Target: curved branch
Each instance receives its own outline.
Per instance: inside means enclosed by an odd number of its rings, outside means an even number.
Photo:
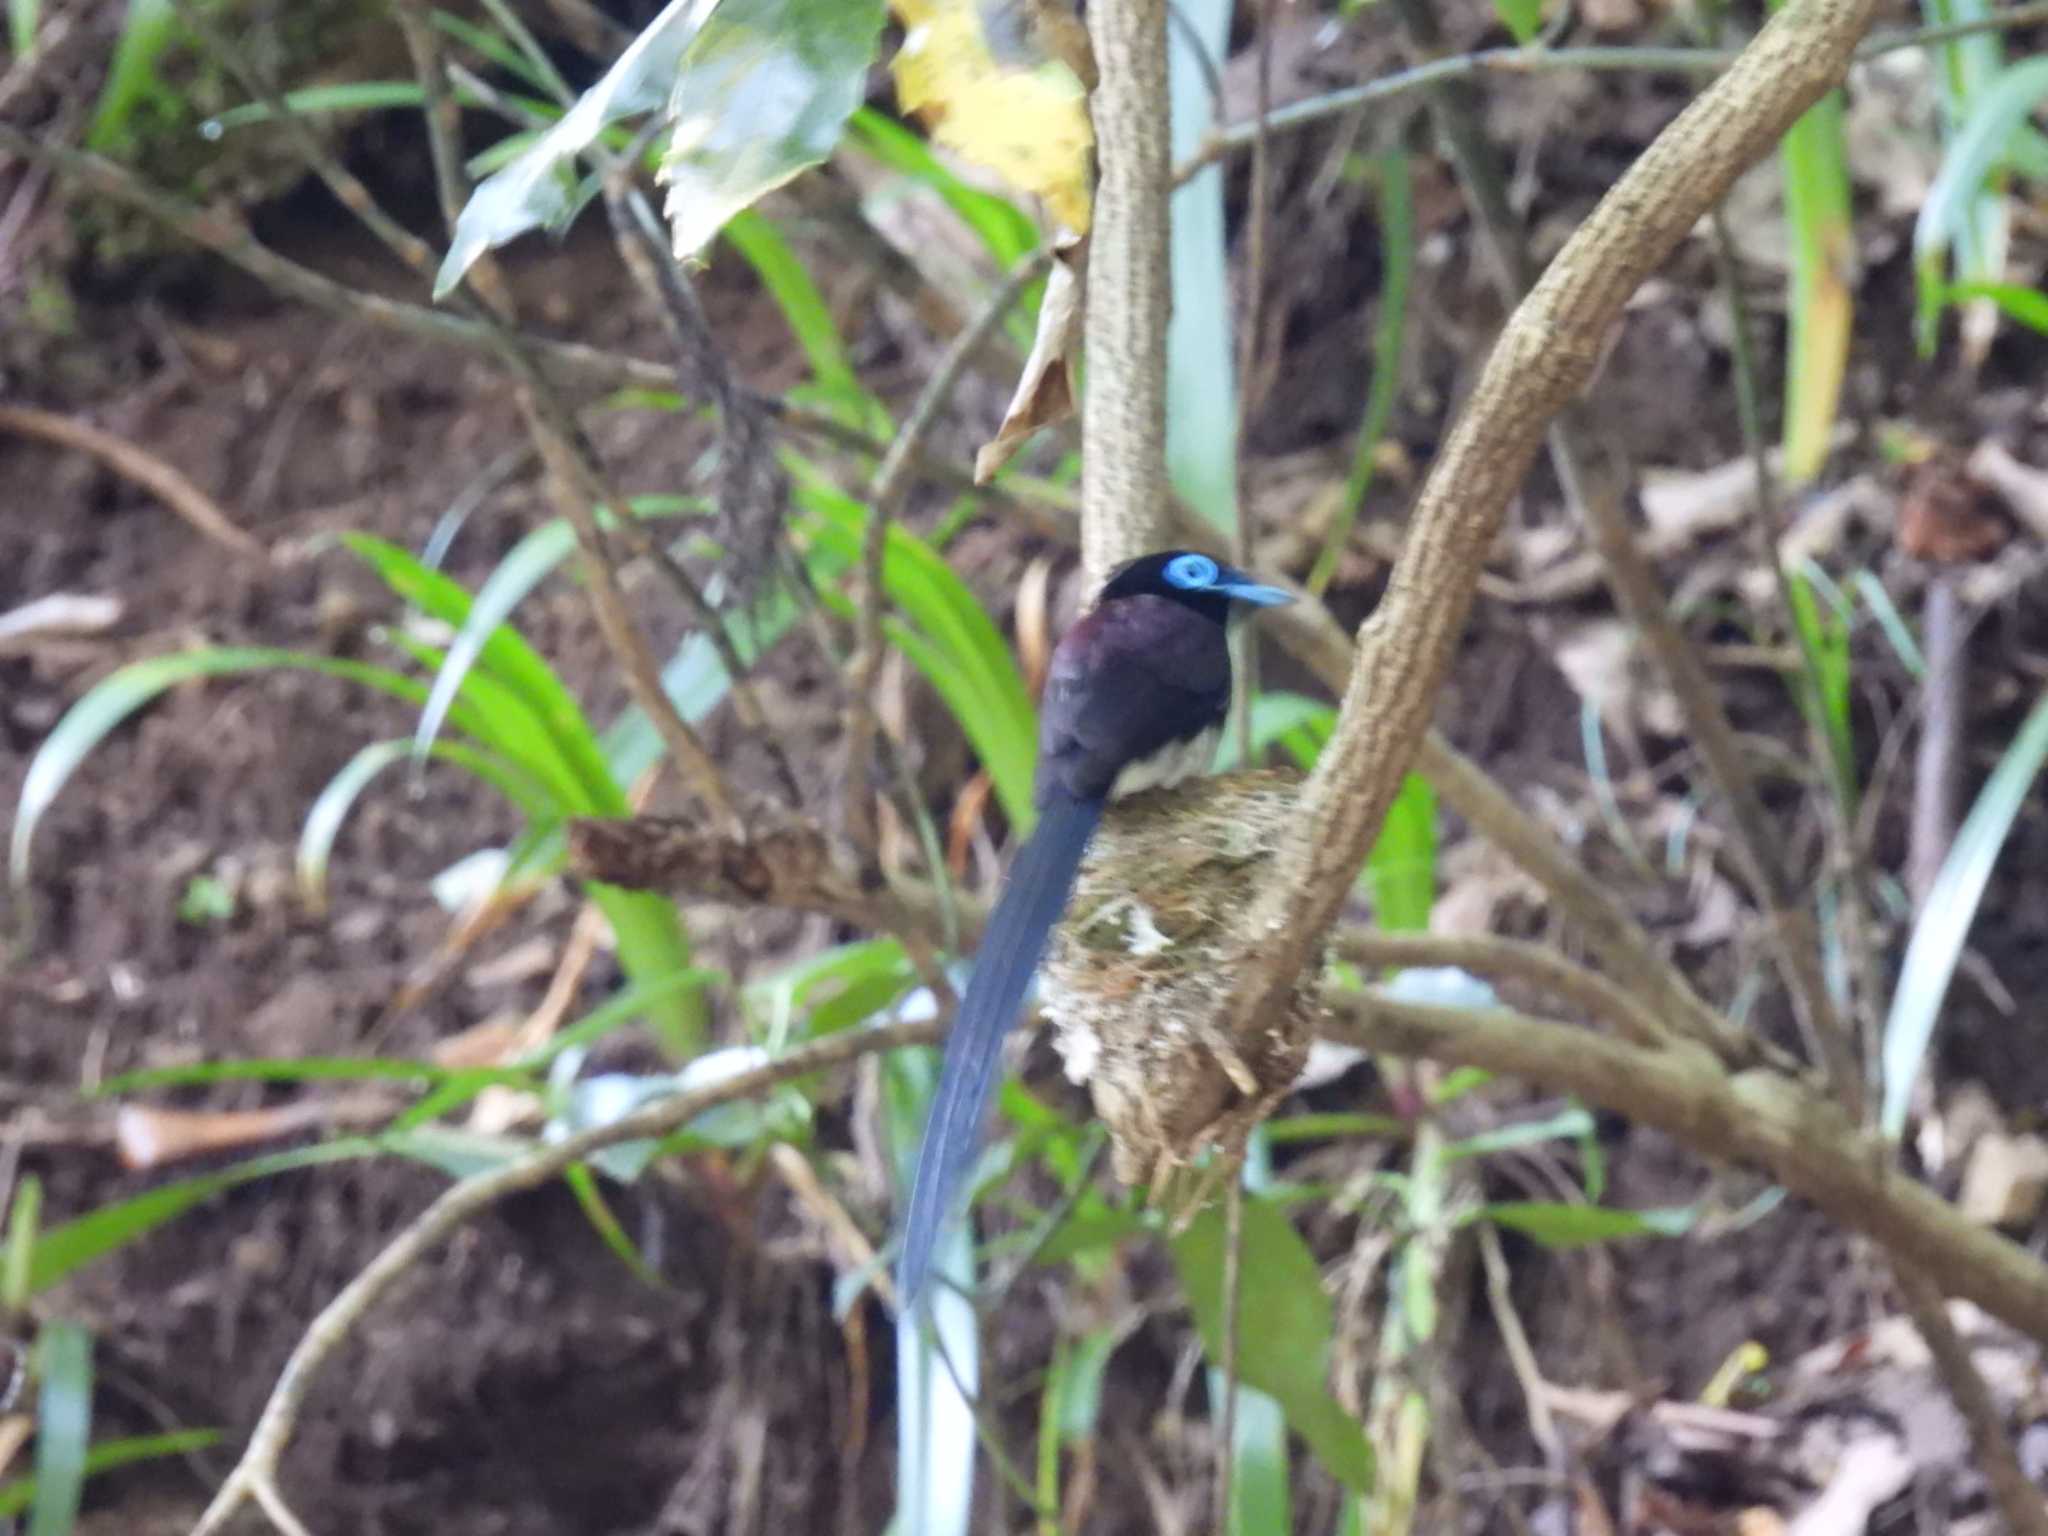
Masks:
[[[1370,993],[1335,1001],[1338,1012],[1321,1033],[1364,1049],[1478,1067],[1563,1092],[1666,1132],[1700,1155],[1756,1164],[1846,1228],[1870,1235],[1897,1260],[1939,1274],[1944,1291],[1970,1300],[2038,1340],[2048,1342],[2048,1266],[2014,1242],[1965,1219],[1957,1209],[1898,1170],[1880,1143],[1864,1138],[1838,1103],[1772,1070],[1723,1073],[1707,1051],[1688,1042],[1657,1050],[1510,1010],[1464,1010],[1398,1002]]]
[[[398,1234],[317,1316],[290,1356],[237,1465],[196,1526],[192,1536],[212,1536],[251,1497],[270,1509],[278,1466],[316,1374],[365,1313],[436,1244],[496,1202],[541,1185],[598,1150],[624,1141],[657,1138],[676,1130],[715,1107],[759,1095],[784,1082],[882,1050],[934,1042],[942,1035],[939,1020],[897,1023],[828,1037],[768,1064],[698,1090],[667,1099],[607,1125],[590,1129],[538,1150],[515,1164],[456,1182]]]
[[[1244,1031],[1282,999],[1327,933],[1418,748],[1470,605],[1481,563],[1552,419],[1586,382],[1629,296],[1750,165],[1762,158],[1803,111],[1839,81],[1871,15],[1874,0],[1794,0],[1769,22],[1731,68],[1673,121],[1597,206],[1516,311],[1435,462],[1414,509],[1412,529],[1380,606],[1364,626],[1335,734],[1312,778],[1299,832],[1270,885],[1249,915],[1227,1026]]]

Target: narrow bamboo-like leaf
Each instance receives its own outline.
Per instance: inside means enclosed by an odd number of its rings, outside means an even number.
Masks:
[[[1230,1536],[1265,1536],[1294,1529],[1288,1456],[1287,1417],[1280,1403],[1268,1394],[1241,1383],[1236,1386],[1232,1455],[1231,1504],[1224,1527]],[[1207,1372],[1211,1403],[1220,1403],[1231,1386],[1214,1366]]]
[[[2036,704],[1984,786],[1944,860],[1911,935],[1883,1034],[1883,1090],[1881,1128],[1894,1141],[1903,1134],[1914,1084],[1925,1062],[1950,984],[1994,866],[2019,811],[2048,756],[2048,694]]]
[[[396,672],[360,663],[271,648],[221,648],[185,652],[133,663],[104,678],[67,711],[38,749],[23,781],[10,848],[10,875],[18,887],[28,878],[30,846],[36,827],[80,763],[120,723],[173,686],[199,678],[278,669],[310,670],[356,682],[416,703],[425,696],[425,686]]]
[[[577,1163],[564,1170],[564,1178],[584,1214],[606,1247],[643,1284],[654,1291],[667,1288],[658,1273],[649,1265],[606,1202],[588,1164]]]
[[[1204,520],[1227,538],[1237,528],[1237,388],[1232,319],[1237,310],[1230,287],[1222,167],[1211,165],[1172,193],[1170,251],[1172,306],[1167,338],[1166,453],[1173,491]],[[1190,156],[1208,132],[1216,110],[1207,61],[1227,57],[1234,6],[1227,0],[1181,0],[1181,25],[1167,29],[1172,154],[1177,161]]]
[[[101,1207],[43,1232],[37,1240],[28,1271],[31,1290],[43,1291],[78,1268],[137,1239],[199,1203],[237,1185],[290,1170],[361,1157],[375,1151],[373,1142],[348,1138],[253,1159],[223,1171],[162,1186],[116,1204]]]
[[[1542,1119],[1517,1122],[1492,1128],[1444,1147],[1442,1155],[1446,1162],[1498,1153],[1550,1141],[1587,1136],[1595,1128],[1592,1116],[1584,1109],[1574,1107]]]
[[[30,1267],[41,1219],[42,1187],[40,1179],[34,1173],[25,1173],[16,1183],[8,1216],[8,1229],[4,1267],[0,1267],[0,1315],[20,1316],[27,1307],[32,1290]]]
[[[1330,1395],[1326,1384],[1333,1314],[1315,1259],[1280,1209],[1267,1199],[1246,1195],[1243,1202],[1242,1233],[1247,1262],[1240,1267],[1239,1335],[1236,1359],[1240,1380],[1279,1401],[1293,1430],[1302,1436],[1326,1470],[1348,1487],[1361,1491],[1372,1486],[1372,1453],[1361,1428]],[[1201,1212],[1170,1245],[1175,1266],[1210,1361],[1223,1359],[1223,1259],[1227,1237],[1221,1213],[1213,1208]]]
[[[830,308],[807,269],[779,229],[762,215],[750,211],[737,214],[723,228],[723,238],[747,261],[775,301],[810,364],[813,384],[846,421],[886,432],[889,418],[886,409],[862,387]]]
[[[78,1324],[58,1321],[44,1325],[36,1344],[36,1372],[41,1384],[36,1421],[35,1488],[30,1510],[27,1536],[70,1536],[77,1516],[86,1470],[92,1415],[92,1339]]]
[[[1807,111],[1790,129],[1781,145],[1786,212],[1792,235],[1792,264],[1782,471],[1787,484],[1802,485],[1817,475],[1829,451],[1854,321],[1851,275],[1853,232],[1841,93],[1832,92]]]
[[[1038,245],[1040,236],[1033,221],[1014,203],[998,194],[970,186],[939,160],[922,137],[876,109],[863,107],[852,116],[850,138],[858,147],[899,172],[932,188],[982,241],[995,267],[1006,271]]]
[[[1566,1203],[1536,1202],[1507,1202],[1485,1206],[1474,1214],[1517,1231],[1551,1248],[1568,1248],[1617,1239],[1637,1237],[1673,1237],[1683,1235],[1695,1225],[1699,1213],[1692,1207],[1631,1210]]]
[[[1957,282],[1948,286],[1947,296],[1950,301],[1989,300],[2011,319],[2041,334],[2048,335],[2048,293],[2021,285],[1998,282]]]
[[[209,1086],[235,1082],[298,1083],[302,1082],[379,1080],[419,1084],[434,1083],[459,1074],[428,1061],[380,1058],[317,1057],[240,1059],[140,1070],[106,1080],[94,1090],[91,1097],[105,1099],[170,1087]],[[521,1073],[496,1072],[486,1074],[503,1081],[522,1081]]]
[[[1435,792],[1418,774],[1405,776],[1365,867],[1365,878],[1373,894],[1377,927],[1390,932],[1427,930],[1435,895],[1437,834]]]
[[[596,738],[575,699],[544,659],[510,626],[500,624],[483,640],[478,655],[480,664],[523,701],[585,790],[584,810],[589,814],[622,815],[626,812],[624,789],[612,780]],[[408,551],[390,542],[360,534],[347,534],[342,542],[370,565],[399,596],[459,631],[474,607],[474,598],[460,583],[424,565]]]
[[[286,92],[280,99],[288,115],[318,117],[343,113],[421,107],[424,98],[417,83],[402,81],[362,81]],[[226,110],[201,125],[202,136],[218,139],[228,131],[271,121],[275,115],[268,103],[256,102]]]
[[[188,1455],[218,1444],[223,1438],[219,1430],[201,1429],[104,1441],[92,1446],[86,1454],[84,1472],[88,1478],[120,1467],[149,1460]],[[30,1476],[0,1484],[0,1519],[12,1519],[28,1509],[38,1487],[36,1477]]]
[[[132,116],[146,101],[166,95],[166,88],[157,74],[157,65],[176,39],[180,30],[175,6],[171,0],[128,0],[127,11],[86,137],[86,148],[101,154],[120,147]]]
[[[334,844],[354,804],[378,774],[413,757],[413,741],[401,738],[365,745],[325,785],[304,818],[296,856],[296,868],[302,898],[317,912],[326,906],[326,873]],[[504,794],[530,821],[542,821],[554,814],[546,789],[511,764],[458,743],[442,742],[430,749],[434,756],[457,764]]]
[[[1931,355],[1937,341],[1936,324],[1948,285],[1944,266],[1948,250],[1966,236],[1980,192],[2030,114],[2048,95],[2048,56],[2039,56],[2010,65],[1977,95],[1944,154],[1943,162],[1916,219],[1914,245],[1919,294],[1919,341],[1922,353]],[[1982,279],[1989,274],[1968,274]]]

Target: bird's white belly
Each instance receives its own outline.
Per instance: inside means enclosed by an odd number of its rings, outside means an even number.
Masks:
[[[1110,799],[1117,799],[1146,790],[1173,785],[1185,779],[1205,773],[1213,766],[1221,729],[1219,725],[1204,731],[1188,741],[1170,746],[1148,757],[1128,764],[1118,775],[1111,788]]]

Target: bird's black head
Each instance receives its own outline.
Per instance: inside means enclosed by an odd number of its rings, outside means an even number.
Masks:
[[[1099,604],[1142,594],[1169,598],[1221,624],[1227,622],[1234,604],[1269,606],[1291,602],[1291,595],[1279,588],[1258,583],[1243,572],[1200,553],[1181,550],[1166,550],[1132,560],[1113,571],[1099,595]]]

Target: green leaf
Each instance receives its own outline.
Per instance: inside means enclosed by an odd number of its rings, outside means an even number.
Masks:
[[[2048,694],[2041,696],[1979,794],[1943,862],[1911,934],[1883,1034],[1883,1098],[1880,1125],[1885,1137],[1895,1140],[1903,1134],[1913,1086],[1927,1055],[1948,989],[1994,865],[2048,753]]]
[[[626,815],[625,791],[612,778],[596,738],[575,699],[549,665],[515,630],[501,623],[490,631],[477,652],[480,666],[511,692],[532,716],[585,793],[579,809],[588,815]],[[474,607],[472,595],[454,580],[425,566],[411,553],[390,542],[354,532],[341,541],[368,564],[402,598],[460,631]],[[507,742],[494,740],[492,744],[509,753]]]
[[[293,116],[316,117],[353,112],[422,107],[424,98],[417,83],[402,81],[363,81],[287,92],[280,98],[287,113]],[[229,109],[201,124],[201,135],[213,140],[234,129],[270,122],[275,115],[267,103],[255,102]]]
[[[723,229],[724,238],[749,264],[773,298],[809,361],[814,384],[850,424],[872,426],[886,432],[888,411],[862,388],[827,302],[801,260],[776,226],[756,212],[736,214]]]
[[[1946,297],[1949,302],[1964,302],[1975,299],[1988,299],[2011,319],[2041,334],[2048,335],[2048,293],[2022,285],[1996,282],[1959,282],[1948,285]]]
[[[1854,317],[1851,277],[1853,230],[1842,94],[1831,91],[1797,120],[1780,144],[1786,215],[1793,239],[1789,305],[1790,323],[1783,430],[1784,474],[1789,485],[1801,485],[1817,475],[1828,454],[1843,381]]]
[[[297,851],[296,868],[302,897],[315,912],[326,908],[326,875],[333,847],[354,804],[378,774],[413,757],[414,742],[403,738],[368,744],[362,748],[328,782],[305,815]],[[546,822],[555,816],[547,789],[510,763],[458,743],[441,742],[429,749],[434,757],[457,764],[502,793],[531,822]]]
[[[92,1446],[85,1456],[84,1473],[88,1477],[143,1461],[186,1455],[218,1444],[223,1438],[221,1431],[206,1429],[181,1431],[104,1441]],[[15,1518],[28,1508],[35,1495],[37,1479],[33,1475],[0,1484],[0,1519]]]
[[[222,1171],[162,1186],[113,1205],[103,1206],[44,1232],[37,1238],[28,1269],[30,1291],[42,1292],[78,1268],[128,1244],[211,1197],[243,1183],[295,1169],[363,1157],[377,1150],[370,1141],[350,1138],[259,1157]],[[11,1244],[7,1264],[13,1263]]]
[[[721,0],[686,54],[670,100],[671,138],[661,173],[669,188],[665,206],[678,256],[694,255],[737,213],[833,151],[853,110],[862,105],[886,10],[882,0]]]
[[[10,850],[10,875],[17,888],[27,883],[31,842],[38,823],[81,762],[117,725],[169,688],[198,678],[277,669],[309,670],[353,681],[416,703],[425,696],[425,687],[401,674],[364,664],[271,648],[217,648],[184,652],[133,663],[104,678],[69,709],[40,746],[23,781]]]
[[[1435,791],[1425,780],[1412,772],[1403,780],[1365,867],[1365,879],[1373,895],[1376,925],[1387,932],[1427,931],[1435,894],[1437,836]]]
[[[36,1373],[41,1383],[36,1426],[35,1487],[26,1536],[69,1536],[76,1521],[86,1469],[92,1414],[92,1338],[82,1327],[68,1322],[50,1322],[39,1332],[36,1349]]]
[[[1239,1382],[1235,1407],[1232,1458],[1231,1501],[1225,1528],[1231,1536],[1264,1536],[1293,1529],[1286,1414],[1275,1398]],[[1207,1373],[1213,1413],[1220,1417],[1224,1395],[1233,1388],[1214,1366]]]
[[[662,112],[672,129],[663,171],[670,184],[668,211],[678,254],[695,254],[735,212],[829,153],[863,95],[883,16],[878,0],[671,0],[591,90],[517,158],[477,187],[464,208],[434,287],[437,300],[449,293],[481,254],[537,227],[563,228],[588,198],[575,159],[612,123],[650,111]]]
[[[1040,238],[1035,224],[1012,200],[967,184],[934,154],[925,139],[899,122],[874,109],[863,107],[853,114],[849,139],[855,146],[901,174],[932,189],[982,241],[996,267],[1006,271],[1037,247]]]
[[[1239,1336],[1236,1359],[1240,1380],[1279,1401],[1291,1427],[1303,1437],[1325,1469],[1348,1487],[1363,1492],[1372,1485],[1374,1459],[1361,1428],[1329,1394],[1326,1383],[1334,1315],[1314,1258],[1279,1208],[1267,1200],[1248,1195],[1243,1200],[1242,1243],[1249,1260],[1240,1267]],[[1221,1213],[1212,1207],[1201,1212],[1171,1244],[1172,1256],[1206,1353],[1213,1364],[1223,1359],[1223,1261],[1227,1239]]]
[[[1631,1210],[1567,1203],[1539,1202],[1505,1202],[1482,1207],[1473,1214],[1524,1234],[1549,1248],[1572,1248],[1621,1238],[1640,1237],[1676,1237],[1687,1233],[1697,1221],[1697,1210],[1690,1207]]]
[[[907,614],[912,625],[888,624],[887,634],[942,694],[990,774],[1006,815],[1021,833],[1036,819],[1031,792],[1037,752],[1036,713],[1020,673],[994,622],[935,549],[900,524],[890,524],[885,545],[883,579],[887,597]],[[866,524],[865,506],[808,477],[797,485],[803,532],[848,567],[860,559]],[[826,599],[843,612],[851,612],[849,600],[829,592]]]
[[[11,49],[17,60],[34,47],[40,23],[40,0],[9,0],[8,7],[9,31]]]
[[[86,149],[103,154],[121,147],[131,119],[142,105],[171,95],[157,73],[158,64],[181,31],[173,0],[129,0],[126,17],[86,136]]]
[[[1167,337],[1166,458],[1173,491],[1205,522],[1227,536],[1238,526],[1237,417],[1234,344],[1222,167],[1209,166],[1171,194],[1170,290],[1174,296]],[[1233,7],[1229,0],[1181,0],[1179,25],[1168,29],[1171,153],[1177,162],[1194,153],[1209,130],[1216,108],[1210,83],[1210,60],[1228,57]]]
[[[1542,0],[1494,0],[1495,12],[1519,45],[1527,46],[1536,40],[1542,28]]]
[[[564,1178],[584,1214],[605,1245],[642,1284],[653,1290],[665,1290],[666,1284],[641,1254],[603,1197],[591,1168],[586,1163],[577,1163],[564,1170]]]
[[[1584,1109],[1574,1107],[1542,1119],[1517,1122],[1492,1128],[1446,1146],[1442,1154],[1446,1162],[1498,1153],[1552,1141],[1586,1136],[1594,1130],[1594,1118]]]
[[[1948,250],[1968,239],[1979,194],[2034,109],[2048,96],[2048,56],[2037,56],[2009,66],[1976,95],[1948,147],[1941,166],[1917,216],[1914,239],[1915,262],[1919,291],[1919,342],[1923,354],[1931,354],[1937,342],[1936,325],[1948,287],[1944,266]],[[1981,279],[1988,274],[1972,273],[1965,275]]]
[[[0,1316],[18,1315],[26,1308],[31,1294],[30,1262],[40,1224],[42,1193],[41,1180],[33,1173],[22,1174],[16,1185],[8,1215],[8,1233],[4,1267],[0,1267]]]

